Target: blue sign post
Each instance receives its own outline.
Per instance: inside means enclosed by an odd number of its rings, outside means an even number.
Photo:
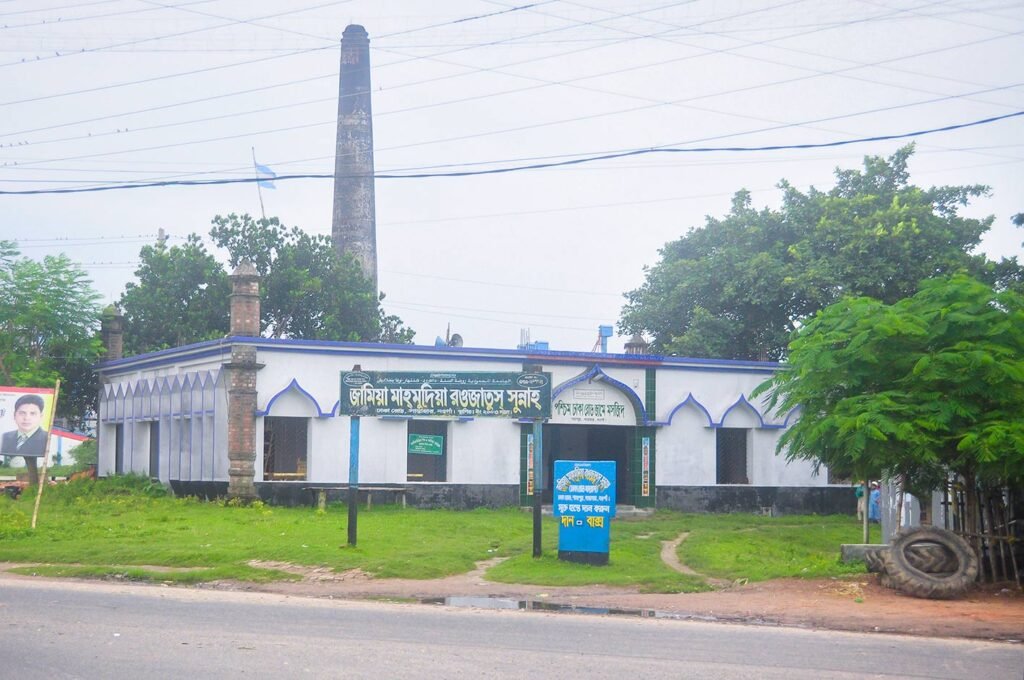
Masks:
[[[610,540],[610,520],[615,516],[616,480],[616,461],[560,461],[554,461],[553,512],[559,522],[559,559],[586,564],[604,565],[608,563]]]
[[[360,418],[356,416],[351,416],[350,422],[349,484],[348,493],[348,545],[356,546],[357,538],[358,504],[359,482],[359,456],[360,434]]]

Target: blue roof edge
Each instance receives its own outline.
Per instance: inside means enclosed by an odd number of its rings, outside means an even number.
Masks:
[[[644,354],[628,354],[546,350],[528,350],[470,347],[440,347],[425,345],[269,338],[241,336],[226,337],[98,363],[93,368],[98,371],[113,371],[155,364],[163,364],[186,358],[200,358],[230,351],[232,344],[254,345],[259,349],[269,350],[338,352],[348,354],[376,354],[385,353],[456,358],[465,360],[493,358],[501,360],[542,363],[546,361],[574,363],[580,361],[605,365],[695,368],[750,369],[765,371],[776,371],[783,365],[778,362],[723,359],[694,358]]]

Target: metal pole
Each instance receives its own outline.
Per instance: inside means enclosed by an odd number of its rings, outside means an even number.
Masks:
[[[356,416],[350,416],[349,480],[348,495],[348,545],[355,547],[357,542],[358,500],[359,454],[360,418]]]
[[[545,471],[543,457],[542,431],[543,425],[542,421],[536,419],[533,423],[535,485],[534,486],[533,511],[533,557],[542,557],[542,493],[544,486]]]
[[[261,186],[259,180],[259,170],[255,167],[257,166],[254,147],[251,147],[255,173],[257,181],[255,183],[257,188],[261,210],[261,215],[264,220],[266,219],[265,211],[262,197]]]

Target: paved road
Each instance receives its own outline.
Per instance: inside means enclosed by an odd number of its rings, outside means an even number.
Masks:
[[[0,677],[22,680],[72,678],[156,679],[161,678],[448,678],[705,678],[798,679],[883,677],[990,680],[1024,678],[1024,646],[1007,644],[647,619],[304,599],[275,595],[141,586],[26,580],[0,575]]]

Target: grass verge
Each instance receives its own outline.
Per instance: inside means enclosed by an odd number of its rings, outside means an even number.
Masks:
[[[839,543],[858,541],[859,527],[853,518],[805,516],[770,518],[748,515],[686,515],[662,510],[646,518],[613,520],[609,565],[600,567],[561,562],[557,558],[557,524],[553,517],[544,518],[543,558],[532,558],[532,517],[516,509],[460,511],[403,509],[390,505],[360,511],[358,546],[347,546],[347,513],[344,505],[331,505],[324,513],[307,507],[286,508],[170,497],[161,486],[143,478],[122,477],[99,480],[80,480],[47,488],[36,530],[28,528],[35,492],[26,492],[16,501],[0,496],[0,561],[37,565],[20,569],[22,573],[186,583],[223,579],[262,581],[296,578],[286,572],[250,567],[252,559],[343,571],[358,568],[378,578],[430,579],[470,571],[478,561],[500,556],[508,559],[487,571],[488,580],[555,586],[609,585],[634,587],[643,592],[690,592],[709,589],[704,579],[675,572],[660,559],[662,544],[687,531],[691,536],[679,547],[680,560],[707,577],[756,580],[788,576],[821,577],[863,572],[863,566],[839,564]]]
[[[33,576],[89,578],[188,585],[222,579],[242,580],[258,583],[301,580],[299,576],[278,570],[230,565],[219,567],[206,567],[177,570],[156,569],[152,567],[107,565],[69,565],[39,564],[30,566],[16,567],[9,570],[14,573]]]
[[[686,520],[691,536],[679,546],[679,559],[698,572],[724,579],[758,581],[787,577],[819,578],[864,573],[866,567],[859,563],[844,564],[838,561],[839,546],[844,543],[860,543],[860,527],[854,519],[846,516],[793,516],[774,518],[743,515],[689,515]]]

